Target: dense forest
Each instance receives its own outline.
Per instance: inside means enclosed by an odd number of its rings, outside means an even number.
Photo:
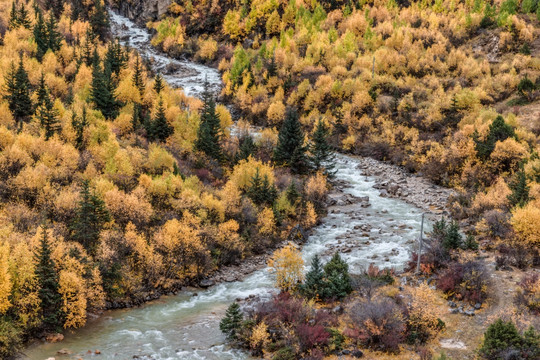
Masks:
[[[325,358],[354,347],[380,352],[379,358],[413,354],[430,360],[430,344],[444,328],[441,299],[488,307],[493,285],[478,252],[491,256],[499,269],[517,269],[515,298],[507,310],[482,327],[485,334],[474,353],[484,359],[536,359],[540,354],[537,316],[540,310],[540,246],[540,3],[536,0],[335,1],[269,0],[241,1],[173,1],[164,15],[145,24],[155,34],[151,43],[174,58],[187,57],[219,68],[224,86],[216,95],[207,87],[199,100],[169,86],[160,73],[153,73],[146,59],[111,36],[108,8],[120,5],[99,0],[37,1],[0,1],[0,357],[13,356],[26,340],[85,326],[88,316],[106,309],[136,305],[199,282],[218,269],[274,249],[290,239],[291,229],[309,230],[326,214],[326,197],[333,180],[334,150],[388,161],[456,191],[449,205],[452,220],[439,220],[430,235],[431,245],[421,258],[419,276],[433,284],[399,283],[393,270],[373,267],[352,275],[338,253],[325,263],[316,256],[307,272],[295,245],[280,247],[269,260],[280,293],[248,314],[234,302],[220,326],[233,345],[272,359]],[[247,130],[251,124],[262,128],[256,138]],[[418,254],[412,253],[409,270],[414,271]],[[230,135],[233,122],[238,135]]]

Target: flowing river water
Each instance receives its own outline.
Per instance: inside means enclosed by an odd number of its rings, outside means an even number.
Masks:
[[[57,343],[45,343],[38,341],[24,350],[23,359],[43,360],[51,358],[60,359],[171,359],[250,359],[249,355],[245,352],[228,347],[218,325],[227,306],[236,299],[254,295],[267,294],[272,291],[272,278],[267,269],[261,269],[239,281],[218,284],[206,290],[196,289],[182,291],[176,295],[164,296],[160,299],[136,308],[108,311],[98,318],[89,321],[85,328],[66,332],[64,341]],[[336,167],[336,177],[344,185],[343,194],[369,198],[370,205],[363,207],[359,204],[331,206],[329,213],[313,231],[302,249],[302,254],[307,265],[314,254],[328,254],[331,247],[341,245],[344,241],[357,244],[343,256],[349,264],[352,272],[359,271],[372,263],[382,267],[402,268],[409,256],[411,245],[419,234],[422,210],[398,199],[381,197],[379,191],[374,188],[375,178],[361,175],[359,160],[348,156],[338,155]],[[187,61],[174,60],[160,53],[151,46],[149,33],[122,16],[111,12],[111,21],[114,35],[149,59],[155,71],[161,71],[168,82],[175,87],[182,87],[187,95],[196,96],[201,93],[205,77],[216,88],[220,88],[221,80],[217,70]],[[93,354],[97,348],[101,355]],[[61,355],[62,349],[69,354]]]

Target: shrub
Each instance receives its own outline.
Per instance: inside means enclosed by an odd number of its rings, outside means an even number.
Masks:
[[[535,314],[540,314],[540,277],[538,273],[530,273],[524,275],[519,283],[518,282],[519,287],[516,293],[515,297],[515,301],[516,305],[523,306],[527,307],[529,310]]]
[[[482,358],[491,360],[521,359],[536,359],[540,354],[540,336],[532,326],[521,336],[512,321],[505,322],[499,318],[495,322],[490,325],[484,335],[484,340],[479,352]]]
[[[325,327],[319,324],[309,325],[311,324],[299,324],[296,328],[296,333],[298,337],[300,346],[303,352],[318,346],[323,346],[328,344],[330,338],[330,334],[326,331]]]
[[[487,293],[489,282],[489,275],[484,264],[476,261],[471,261],[464,263],[453,263],[447,270],[442,273],[437,282],[437,286],[441,291],[445,292],[447,296],[452,297],[473,303],[482,303],[487,297]]]
[[[399,344],[405,339],[405,324],[402,311],[394,302],[387,298],[364,302],[359,302],[353,305],[349,311],[349,316],[352,322],[356,327],[351,335],[364,344],[376,346],[385,351],[395,352],[399,350]]]
[[[21,345],[22,341],[22,333],[21,329],[16,326],[13,322],[9,320],[5,317],[0,317],[0,356],[3,358],[7,358],[12,355],[18,350]]]

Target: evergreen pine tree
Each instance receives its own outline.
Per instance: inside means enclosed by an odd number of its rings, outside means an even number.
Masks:
[[[73,112],[72,125],[76,132],[76,137],[75,141],[76,147],[78,150],[82,150],[85,148],[84,139],[84,131],[88,124],[86,107],[84,106],[83,106],[81,118],[79,121],[74,113]]]
[[[205,89],[203,93],[203,103],[204,101],[202,112],[200,118],[200,123],[195,144],[195,149],[203,152],[209,156],[217,160],[222,160],[223,156],[220,144],[221,136],[221,126],[219,117],[215,110],[215,102],[213,96],[209,90],[209,86],[207,81],[205,81]]]
[[[272,206],[274,202],[277,197],[277,189],[272,185],[270,183],[267,175],[261,178],[258,167],[255,174],[250,181],[249,188],[248,186],[247,193],[248,197],[257,205],[261,205],[265,204],[271,206]]]
[[[447,249],[457,249],[462,247],[463,241],[462,235],[459,232],[459,226],[457,222],[453,221],[448,224],[442,243],[443,247]]]
[[[90,193],[89,183],[85,180],[82,184],[81,195],[81,199],[79,203],[75,218],[71,226],[72,236],[73,240],[77,241],[83,245],[87,249],[90,254],[95,255],[97,248],[99,239],[99,235],[105,223],[110,222],[110,216],[104,202],[97,195]]]
[[[482,347],[480,349],[480,353],[487,359],[502,359],[501,354],[506,351],[519,349],[521,347],[522,339],[514,324],[510,321],[507,322],[503,321],[500,318],[490,325],[484,335],[484,339]]]
[[[306,276],[304,283],[300,287],[300,291],[302,295],[310,299],[320,298],[324,293],[325,284],[323,266],[318,255],[315,255],[311,262],[311,267]]]
[[[348,270],[348,264],[341,259],[340,255],[336,252],[332,258],[324,267],[325,278],[326,278],[324,289],[321,295],[322,298],[336,298],[341,299],[348,295],[352,290],[351,281]]]
[[[98,35],[102,41],[106,40],[108,34],[109,28],[109,21],[108,14],[103,4],[102,0],[96,0],[94,10],[90,18],[90,22],[91,28],[93,33]]]
[[[37,44],[36,57],[40,63],[44,55],[48,49],[48,39],[46,25],[44,21],[43,16],[41,10],[39,10],[36,15],[37,16],[33,31],[35,43]]]
[[[346,133],[348,128],[344,125],[343,120],[344,116],[343,114],[343,110],[340,108],[336,108],[334,111],[335,122],[334,125],[334,132],[338,135],[342,135]]]
[[[162,75],[158,72],[154,80],[154,85],[153,87],[155,92],[159,95],[161,91],[162,91],[164,87],[164,83]]]
[[[30,96],[30,82],[28,78],[28,75],[24,67],[22,54],[21,54],[18,68],[15,71],[15,66],[12,62],[12,64],[6,80],[6,90],[7,94],[5,97],[9,104],[9,108],[19,124],[19,129],[22,129],[22,123],[27,120],[29,116],[33,114],[33,105]]]
[[[16,28],[19,27],[19,13],[16,6],[16,2],[14,1],[13,0],[8,22],[9,28],[11,30]]]
[[[115,93],[116,87],[112,78],[110,67],[106,66],[102,71],[99,57],[97,54],[97,50],[94,49],[93,62],[93,74],[91,86],[91,97],[96,106],[107,119],[113,119],[117,116],[118,110],[118,103],[115,97]]]
[[[31,27],[31,22],[28,15],[28,11],[26,9],[24,2],[22,2],[18,12],[18,23],[19,25],[25,27],[23,28],[30,29]]]
[[[247,134],[249,135],[244,136],[239,140],[240,144],[238,152],[236,154],[235,159],[237,162],[241,160],[244,160],[249,158],[249,156],[253,155],[256,149],[256,146],[251,135]]]
[[[323,121],[319,120],[313,133],[311,138],[311,142],[309,146],[310,155],[309,159],[311,168],[315,171],[323,171],[325,175],[332,177],[335,173],[334,169],[335,155],[332,146],[328,143],[329,133],[329,129]]]
[[[59,131],[60,127],[58,117],[58,113],[54,107],[54,103],[51,99],[47,89],[42,103],[38,108],[36,113],[37,117],[40,121],[41,125],[45,130],[45,139],[47,140],[54,135],[55,132]]]
[[[274,156],[273,158],[276,164],[290,167],[294,173],[303,173],[307,170],[306,148],[304,145],[304,135],[298,117],[297,112],[290,108],[278,136],[278,142],[274,152]]]
[[[291,204],[295,204],[295,203],[301,196],[301,195],[297,188],[296,182],[293,180],[287,188],[286,190],[286,194],[287,198]]]
[[[229,340],[237,340],[237,332],[240,330],[243,319],[243,316],[238,303],[234,302],[228,308],[226,312],[225,316],[221,321],[219,326],[221,331],[226,335]]]
[[[138,129],[140,125],[142,125],[141,121],[141,117],[142,107],[140,104],[136,103],[133,104],[132,121],[132,127],[134,131]],[[148,133],[148,136],[150,136],[150,133]]]
[[[174,130],[172,126],[168,122],[165,115],[165,111],[161,97],[158,102],[158,106],[156,116],[152,124],[151,129],[151,135],[150,133],[151,138],[164,142],[169,136],[173,134]]]
[[[105,57],[104,63],[108,65],[112,73],[119,75],[120,71],[126,67],[127,58],[118,39],[115,41],[109,43]]]
[[[135,72],[134,72],[132,77],[132,81],[135,87],[139,90],[139,94],[142,96],[144,93],[145,88],[143,71],[141,61],[140,63],[140,58],[137,54],[136,58],[135,67]]]
[[[499,115],[496,118],[489,127],[489,132],[484,141],[480,141],[478,138],[478,133],[473,134],[473,138],[475,141],[477,154],[480,159],[485,160],[489,157],[495,148],[496,143],[499,141],[503,141],[511,137],[515,137],[515,133],[513,128],[508,124],[505,121],[503,117]]]
[[[47,87],[46,86],[43,72],[42,71],[41,75],[37,91],[36,89],[37,97],[36,110],[42,105],[44,104],[45,100],[48,95]]]
[[[57,29],[56,19],[52,13],[50,13],[46,23],[47,43],[47,48],[54,52],[60,49],[61,41],[61,36]]]
[[[522,207],[526,205],[529,200],[529,187],[527,184],[527,180],[525,172],[522,168],[520,171],[516,172],[514,176],[514,180],[508,185],[512,191],[508,198],[511,207],[516,207],[514,206]]]
[[[41,307],[40,307],[43,324],[46,329],[55,330],[61,327],[63,321],[62,306],[62,298],[59,292],[59,277],[55,268],[55,264],[52,258],[52,250],[49,242],[47,229],[43,229],[43,233],[40,242],[40,244],[35,255],[36,261],[35,275],[39,286],[38,295],[41,302]]]

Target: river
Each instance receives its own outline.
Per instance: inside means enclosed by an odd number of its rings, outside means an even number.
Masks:
[[[222,283],[205,290],[198,289],[186,290],[174,296],[166,296],[136,308],[108,311],[98,318],[90,321],[84,328],[66,332],[64,341],[57,343],[45,343],[38,341],[24,350],[23,359],[43,360],[52,357],[59,359],[154,359],[158,360],[173,359],[249,359],[249,354],[228,347],[218,325],[227,306],[237,298],[244,298],[252,294],[257,295],[266,294],[272,291],[272,278],[267,269],[261,269],[248,276],[242,281]],[[358,204],[332,206],[329,213],[315,229],[302,249],[302,254],[307,265],[314,254],[329,253],[329,248],[346,242],[354,243],[354,247],[342,256],[349,262],[352,272],[359,271],[372,262],[382,267],[402,268],[408,258],[411,245],[418,236],[422,210],[401,200],[384,197],[374,188],[375,178],[361,175],[358,159],[339,154],[336,166],[336,177],[344,184],[343,193],[359,197],[368,196],[370,205],[364,208]],[[200,94],[205,77],[216,88],[220,88],[221,80],[217,70],[187,61],[177,61],[157,52],[150,44],[150,34],[144,29],[139,28],[125,18],[111,12],[111,21],[114,34],[131,47],[138,49],[143,56],[150,60],[154,69],[166,73],[164,77],[172,86],[182,87],[187,94],[193,96]],[[66,349],[69,355],[59,355],[58,350]],[[97,348],[102,355],[92,354]]]

